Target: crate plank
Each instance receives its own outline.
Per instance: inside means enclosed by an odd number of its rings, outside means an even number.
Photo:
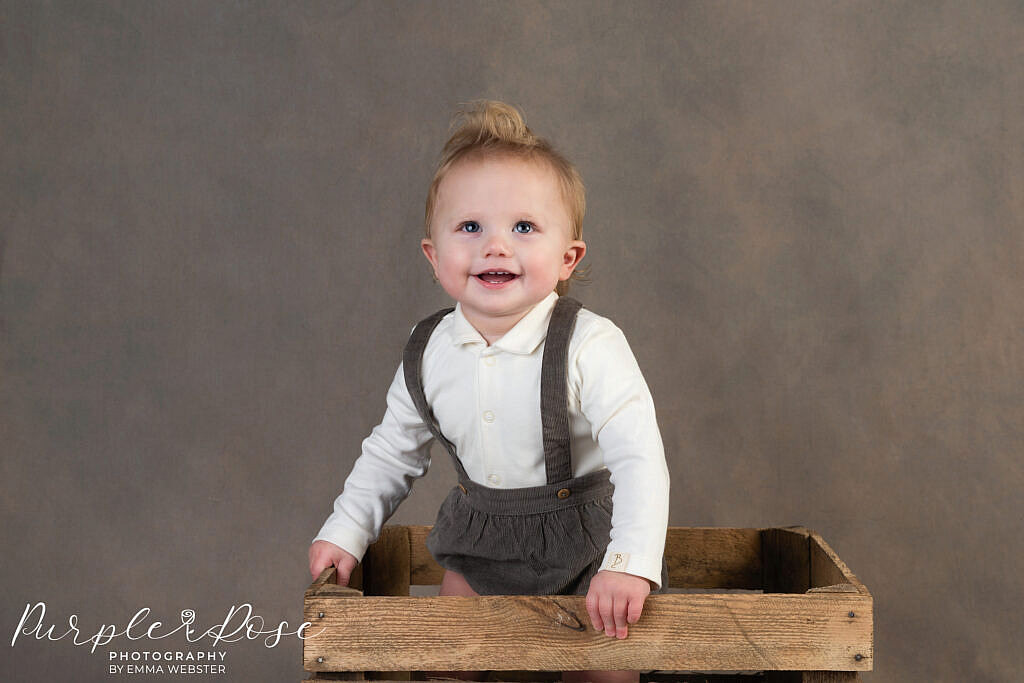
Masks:
[[[343,594],[345,591],[354,589],[361,594],[361,589],[362,585],[361,580],[361,565],[359,565],[353,570],[348,587],[337,586],[337,569],[333,565],[324,569],[318,577],[307,589],[305,595],[307,601],[312,595],[337,594]]]
[[[857,578],[820,535],[812,531],[808,531],[810,543],[809,552],[811,586],[817,587],[833,585],[850,585],[858,592],[865,595],[869,595],[867,589]]]
[[[762,580],[761,534],[759,529],[725,528],[687,528],[671,527],[666,538],[665,557],[669,570],[669,585],[676,588],[693,588],[760,589]]]
[[[809,555],[810,569],[810,583],[812,587],[817,587],[842,584],[852,585],[836,562],[837,558],[835,558],[821,546],[821,540],[810,537]]]
[[[320,574],[307,589],[305,593],[305,597],[307,601],[311,597],[321,592],[326,585],[336,584],[337,579],[335,566],[329,566],[323,570]]]
[[[858,593],[856,586],[846,583],[835,584],[824,586],[808,588],[808,593]]]
[[[852,671],[794,671],[790,672],[766,672],[763,678],[764,683],[854,683],[862,680],[858,672]]]
[[[409,596],[410,574],[410,540],[407,528],[403,526],[385,526],[376,542],[369,547],[362,560],[363,572],[363,591],[366,595],[389,596]]]
[[[363,590],[366,595],[381,596],[408,596],[410,583],[410,559],[411,551],[408,529],[404,526],[384,526],[378,540],[368,548],[362,562],[363,572]],[[392,680],[410,680],[409,672],[387,671],[377,677]]]
[[[407,526],[411,547],[410,564],[410,583],[414,585],[439,585],[443,579],[444,570],[436,562],[426,547],[426,539],[431,529],[431,526]]]
[[[365,598],[359,590],[327,582],[317,587],[315,594],[312,585],[308,591],[304,606],[304,621],[309,623],[310,627],[306,634],[306,638],[319,638],[329,629],[328,625],[336,616],[340,616],[352,601]],[[303,641],[304,656],[309,654],[305,639]],[[330,568],[320,577],[322,578],[334,568]],[[329,667],[320,671],[332,671]],[[313,659],[320,655],[313,654]]]
[[[763,570],[763,590],[767,593],[803,593],[810,588],[809,540],[806,530],[795,527],[765,529],[761,531]]]
[[[862,680],[858,672],[770,672],[779,676],[756,674],[661,673],[641,674],[640,683],[854,683]],[[520,676],[506,676],[504,672],[486,676],[483,681],[515,681],[519,683],[548,683],[561,680],[558,675],[530,677],[526,671]],[[321,676],[305,679],[300,683],[325,683],[338,680],[363,680],[347,678],[325,678]],[[398,683],[381,679],[374,679],[386,683]],[[450,680],[444,679],[428,678],[425,680]]]
[[[582,596],[392,597],[345,598],[343,609],[329,609],[333,596],[314,596],[308,602],[311,612],[323,611],[326,617],[313,624],[325,630],[304,641],[304,665],[310,671],[519,669],[562,670],[632,668],[646,670],[871,670],[871,600],[858,594],[683,594],[651,595],[640,622],[630,628],[630,637],[619,642],[591,629]]]

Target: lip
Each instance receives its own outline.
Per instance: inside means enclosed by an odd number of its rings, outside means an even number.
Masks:
[[[488,289],[501,289],[508,286],[518,280],[521,274],[502,269],[488,269],[473,275],[474,279],[482,286]],[[487,280],[483,276],[488,274],[503,275],[512,275],[509,279],[499,282],[495,282]]]

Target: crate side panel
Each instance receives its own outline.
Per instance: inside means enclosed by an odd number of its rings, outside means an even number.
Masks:
[[[416,585],[440,585],[444,571],[436,562],[426,547],[426,539],[431,529],[431,526],[407,526],[410,545],[410,583]]]
[[[765,592],[778,593],[804,593],[810,586],[809,542],[807,530],[797,529],[773,528],[761,530],[763,567],[763,588]]]
[[[369,595],[391,596],[408,595],[410,582],[410,542],[407,526],[387,526],[382,529],[379,539],[368,547],[362,563],[364,592]]]
[[[763,678],[764,683],[851,683],[862,680],[858,672],[852,671],[798,671],[794,672],[766,672]]]
[[[684,670],[870,670],[872,661],[870,602],[856,594],[786,595],[782,594],[674,594],[650,596],[640,622],[630,628],[630,637],[619,642],[591,629],[582,596],[493,596],[474,598],[433,598],[370,597],[345,600],[343,609],[326,609],[333,598],[312,598],[310,612],[324,611],[327,616],[321,620],[324,631],[304,641],[304,666],[309,671],[518,669],[547,670],[607,669]]]
[[[869,594],[866,588],[819,534],[811,532],[809,537],[810,543],[809,549],[810,555],[810,581],[812,587],[818,587],[839,584],[846,584],[851,585],[859,592],[865,595]]]
[[[666,538],[665,557],[669,572],[669,585],[675,588],[723,588],[758,589],[762,587],[761,535],[758,529],[726,528],[692,528],[670,527]]]

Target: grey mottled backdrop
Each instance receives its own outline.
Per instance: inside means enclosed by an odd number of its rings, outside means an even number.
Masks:
[[[269,622],[300,622],[308,543],[328,512],[364,436],[383,414],[384,394],[411,323],[445,302],[418,250],[422,202],[450,115],[458,102],[486,96],[519,104],[533,127],[577,161],[590,191],[586,230],[593,283],[575,294],[626,330],[655,395],[673,477],[672,525],[805,525],[820,531],[872,591],[876,601],[876,670],[867,680],[1011,681],[1024,673],[1021,562],[1024,408],[1024,5],[1020,2],[522,3],[50,2],[4,0],[0,6],[0,249],[1,648],[0,679],[107,680],[107,649],[11,637],[26,604],[44,600],[58,636],[75,613],[85,633],[151,606],[154,619],[176,623],[181,609],[196,609],[198,626],[215,626],[232,604],[248,602]],[[292,636],[273,649],[248,641],[227,647],[227,680],[301,679],[300,643]],[[428,523],[452,476],[443,457],[396,516],[400,523]]]

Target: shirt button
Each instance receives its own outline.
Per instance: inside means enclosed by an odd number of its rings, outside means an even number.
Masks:
[[[494,366],[496,363],[496,359],[492,356],[486,356],[484,359],[484,364],[488,366]]]
[[[483,412],[482,416],[484,421],[488,423],[494,422],[495,416],[493,412],[488,410]]]
[[[495,474],[488,475],[488,482],[494,485],[500,484],[501,480],[499,476]]]

